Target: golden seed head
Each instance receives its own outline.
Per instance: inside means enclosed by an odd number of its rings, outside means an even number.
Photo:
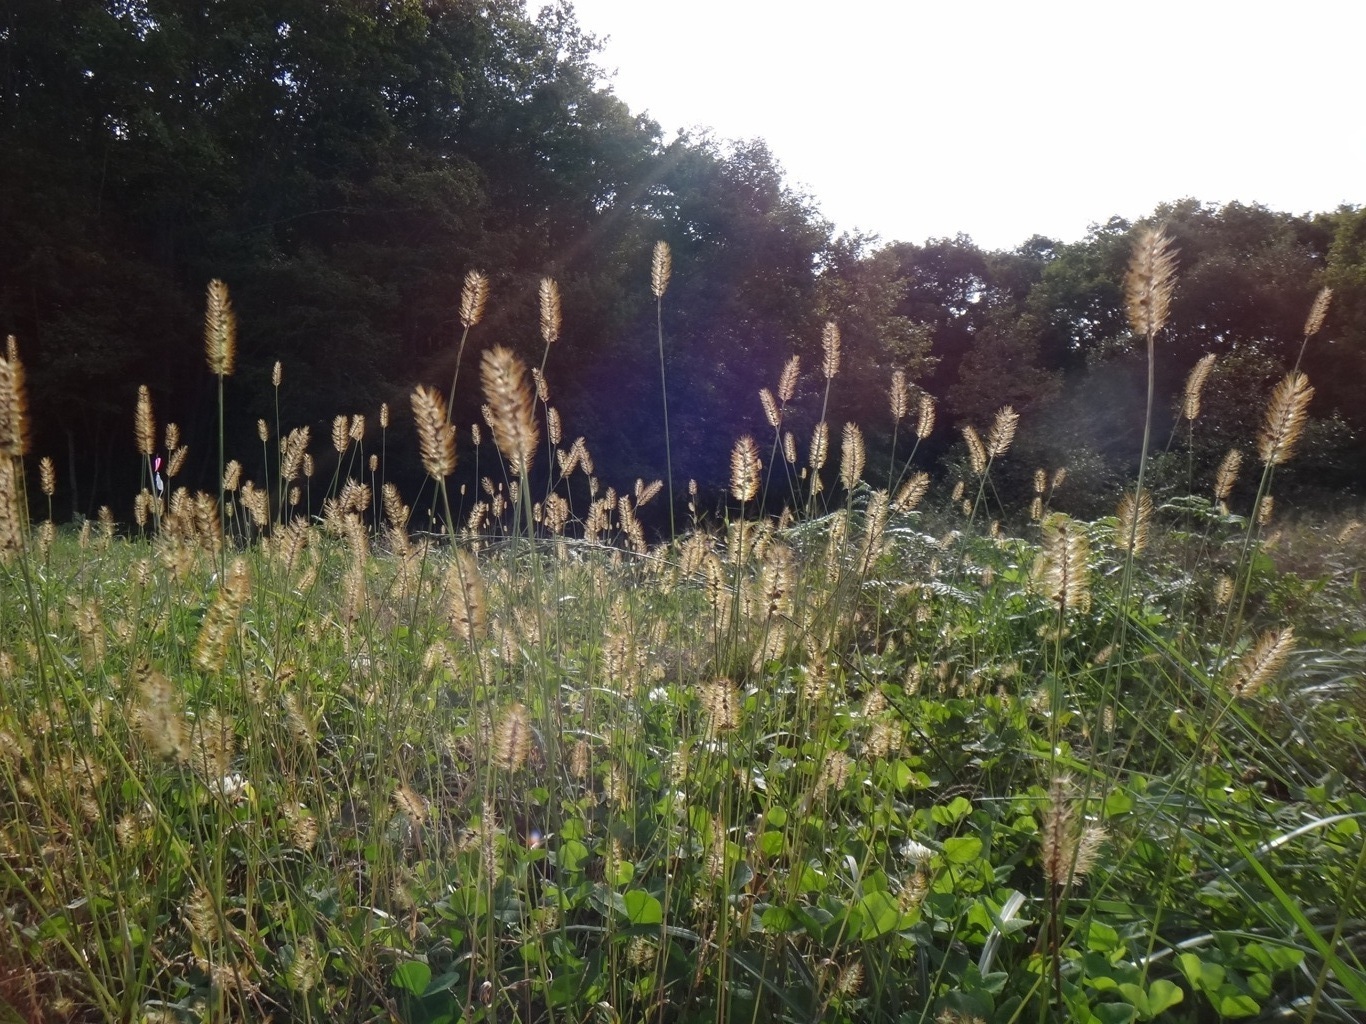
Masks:
[[[280,443],[280,455],[281,473],[286,481],[293,481],[299,477],[310,438],[310,427],[294,428]]]
[[[794,354],[786,362],[780,375],[777,391],[778,400],[784,404],[793,400],[798,382],[800,369],[800,361],[799,356]]]
[[[221,377],[233,374],[236,354],[236,319],[231,304],[226,283],[214,278],[209,284],[207,290],[205,321],[205,346],[208,365],[212,373]]]
[[[164,438],[164,449],[168,452],[173,452],[180,447],[180,430],[179,425],[173,422],[166,423]]]
[[[736,442],[731,456],[731,492],[736,501],[743,503],[754,500],[758,496],[762,466],[757,445],[751,436],[745,435]]]
[[[1043,549],[1039,573],[1045,596],[1062,611],[1074,608],[1084,612],[1090,607],[1090,589],[1089,570],[1090,548],[1085,534],[1069,517],[1055,512],[1043,524]]]
[[[828,455],[828,440],[829,434],[828,423],[823,420],[814,427],[811,443],[809,462],[810,468],[814,471],[818,471],[825,466]]]
[[[1264,633],[1248,653],[1238,662],[1228,680],[1229,691],[1236,697],[1250,697],[1272,679],[1283,666],[1294,648],[1295,638],[1292,628],[1288,627],[1279,631],[1271,630]]]
[[[135,415],[135,433],[138,450],[141,455],[148,457],[153,456],[155,449],[155,426],[149,390],[146,385],[139,385]]]
[[[919,399],[916,435],[919,440],[925,440],[933,431],[935,419],[935,406],[934,399],[927,394],[922,394]]]
[[[311,453],[304,453],[302,461],[302,467],[305,478],[311,479],[315,472],[315,462]]]
[[[29,423],[24,368],[18,357],[16,340],[12,335],[7,338],[7,358],[0,358],[0,457],[21,457],[29,452]]]
[[[989,457],[995,459],[1005,455],[1013,441],[1019,421],[1019,416],[1012,406],[1007,405],[998,410],[986,442],[986,450]]]
[[[987,465],[987,449],[976,429],[970,425],[963,425],[962,431],[967,448],[973,473],[980,476],[985,472]]]
[[[847,422],[843,426],[840,475],[841,481],[847,490],[853,490],[861,478],[865,464],[865,447],[861,430],[855,423]]]
[[[780,410],[772,392],[766,387],[760,389],[759,395],[766,419],[772,428],[778,429],[781,421]]]
[[[420,385],[411,395],[411,403],[418,435],[421,458],[425,469],[434,479],[441,480],[453,473],[456,463],[455,427],[449,423],[444,397],[435,389]]]
[[[543,339],[548,346],[557,341],[560,335],[562,320],[562,314],[560,293],[557,282],[549,277],[543,277],[539,284],[540,329]]]
[[[1264,526],[1269,524],[1273,514],[1274,502],[1274,496],[1270,494],[1265,494],[1257,503],[1254,512],[1254,517],[1258,525]]]
[[[390,414],[388,402],[381,403],[379,414],[379,423],[382,430],[387,430],[389,426]]]
[[[1170,311],[1170,304],[1175,282],[1176,254],[1169,237],[1161,229],[1145,228],[1140,233],[1136,241],[1125,282],[1126,305],[1131,326],[1136,333],[1150,337],[1156,335],[1164,326]]]
[[[55,467],[51,457],[43,456],[39,464],[40,488],[42,493],[49,498],[55,494]]]
[[[1219,501],[1226,501],[1230,495],[1240,470],[1242,459],[1242,452],[1234,447],[1228,451],[1221,462],[1216,474],[1214,489],[1214,496]]]
[[[507,772],[514,772],[526,765],[531,746],[532,733],[529,715],[524,705],[515,703],[505,711],[498,724],[494,741],[494,764]]]
[[[561,416],[557,408],[549,406],[546,411],[547,434],[551,445],[559,445],[563,439]]]
[[[459,318],[463,326],[467,329],[477,324],[482,318],[488,295],[488,279],[481,271],[470,270],[464,279],[459,310]]]
[[[657,299],[662,298],[666,291],[670,281],[671,273],[671,251],[667,242],[661,240],[656,242],[653,250],[651,272],[651,284],[652,292]]]
[[[481,362],[482,383],[489,410],[489,421],[497,448],[510,465],[516,477],[529,473],[539,440],[539,431],[534,414],[532,394],[526,382],[526,367],[516,355],[501,345],[484,352]]]
[[[269,429],[265,419],[258,419],[257,424],[258,439],[264,444],[269,439]]]
[[[917,472],[902,485],[891,504],[892,509],[898,512],[908,512],[914,510],[922,500],[928,489],[930,481],[928,474],[924,472]]]
[[[840,360],[841,336],[839,326],[833,321],[828,321],[824,326],[822,334],[822,348],[823,352],[822,373],[828,380],[833,378],[839,372]]]
[[[1197,362],[1188,375],[1185,386],[1182,415],[1191,422],[1197,419],[1200,413],[1202,391],[1209,377],[1216,359],[1215,353],[1208,353]]]
[[[188,456],[188,446],[182,444],[171,451],[167,461],[166,476],[169,478],[175,477],[181,471]]]
[[[1259,456],[1265,465],[1281,465],[1291,458],[1307,422],[1307,410],[1315,392],[1304,373],[1294,371],[1286,376],[1274,391],[1268,406],[1263,427],[1258,439]]]
[[[271,378],[272,386],[277,389],[281,386],[282,380],[282,361],[276,360],[273,365]]]
[[[1317,293],[1306,322],[1304,333],[1306,339],[1316,335],[1322,328],[1329,306],[1332,295],[1332,289],[1324,287]]]
[[[732,732],[740,726],[742,715],[741,695],[736,684],[728,679],[719,678],[701,685],[699,695],[703,713],[706,720],[708,735],[714,738],[724,733]]]
[[[333,420],[331,436],[333,446],[338,454],[344,454],[350,445],[350,421],[347,415],[336,415]]]
[[[909,410],[910,390],[904,370],[896,369],[892,374],[889,389],[889,404],[894,423],[898,423],[908,415]]]
[[[1054,471],[1051,483],[1050,490],[1055,491],[1059,489],[1064,483],[1067,477],[1067,471],[1066,467],[1060,467]]]
[[[223,489],[228,492],[234,492],[239,489],[242,469],[241,463],[236,460],[230,460],[225,469],[223,481]]]
[[[1033,486],[1034,494],[1041,497],[1045,492],[1047,488],[1047,475],[1044,469],[1039,468],[1034,471],[1033,478]]]
[[[790,430],[783,434],[782,442],[784,458],[790,464],[795,465],[798,459],[798,454],[795,436]]]
[[[1115,536],[1117,546],[1137,556],[1146,546],[1153,509],[1151,498],[1145,488],[1135,500],[1134,492],[1126,492],[1121,499],[1116,514],[1117,520]]]
[[[362,414],[356,414],[351,417],[349,432],[349,439],[358,443],[362,441],[364,437],[366,424],[365,416]]]

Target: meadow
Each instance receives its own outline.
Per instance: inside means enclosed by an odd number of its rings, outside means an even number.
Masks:
[[[992,482],[1023,424],[1009,407],[962,436],[958,472],[930,479],[915,449],[934,429],[935,402],[897,374],[864,428],[895,434],[890,464],[870,465],[860,425],[825,423],[800,440],[784,427],[800,379],[837,389],[843,353],[832,323],[818,368],[790,360],[758,398],[772,435],[736,439],[724,500],[672,479],[610,484],[595,477],[589,441],[568,442],[543,373],[500,346],[482,348],[481,496],[463,508],[447,488],[459,451],[447,390],[417,386],[400,432],[389,414],[339,416],[327,440],[288,423],[286,367],[275,366],[276,422],[261,422],[258,452],[219,452],[216,494],[177,485],[185,447],[174,425],[159,425],[145,388],[131,417],[146,486],[121,514],[58,529],[42,511],[56,488],[53,461],[28,459],[21,352],[12,341],[0,380],[0,1021],[857,1022],[1359,1021],[1366,1012],[1366,730],[1366,613],[1360,521],[1273,506],[1275,475],[1293,460],[1313,391],[1296,367],[1268,397],[1263,427],[1209,479],[1150,487],[1148,430],[1134,483],[1110,518],[1068,517],[1066,467],[1039,468],[1029,506],[1006,507]],[[1153,365],[1176,272],[1164,237],[1140,238],[1126,290],[1130,323]],[[207,369],[221,382],[235,371],[235,330],[226,287],[212,284],[206,316]],[[428,476],[417,514],[386,474],[388,452],[416,444]],[[665,441],[668,247],[658,246],[650,272],[659,317]],[[471,273],[461,299],[462,348],[479,345],[486,281]],[[1188,380],[1182,412],[1187,439],[1198,433],[1206,360]],[[539,296],[546,351],[560,332],[558,291],[547,279]],[[669,502],[670,533],[651,538],[639,510]],[[1258,481],[1248,508],[1229,504],[1238,475]],[[313,442],[330,446],[337,472],[315,474]],[[1323,322],[1326,292],[1308,314],[1306,345]]]

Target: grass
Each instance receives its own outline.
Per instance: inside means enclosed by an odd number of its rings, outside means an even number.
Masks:
[[[949,480],[925,489],[910,462],[873,471],[906,486],[893,496],[868,484],[852,449],[818,489],[814,467],[777,467],[801,516],[758,518],[756,498],[769,473],[752,438],[736,446],[729,513],[655,547],[647,545],[634,510],[661,487],[617,493],[592,480],[585,447],[557,450],[548,490],[532,503],[538,405],[509,352],[486,369],[496,442],[513,467],[463,532],[444,506],[445,537],[416,537],[397,489],[339,479],[312,520],[263,484],[207,496],[175,495],[140,527],[27,525],[12,483],[12,549],[0,570],[0,1020],[553,1021],[1192,1021],[1228,1018],[1356,1021],[1366,1009],[1363,714],[1366,620],[1352,526],[1261,525],[1200,494],[1133,494],[1122,516],[1083,523],[1057,513],[1056,485],[1013,530],[995,519],[991,466],[1009,455],[1015,413],[1003,409],[953,499]],[[416,401],[424,462],[443,496],[454,458],[441,393],[425,390]],[[285,464],[261,467],[280,491],[298,484],[298,434]],[[23,481],[17,431],[2,454]],[[828,328],[823,380],[835,386]]]

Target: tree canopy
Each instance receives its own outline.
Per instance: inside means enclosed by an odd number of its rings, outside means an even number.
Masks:
[[[240,372],[231,382],[230,442],[245,448],[271,401],[271,366],[284,363],[284,428],[306,423],[322,434],[335,413],[404,408],[412,385],[448,381],[455,369],[460,283],[472,268],[489,273],[493,292],[479,341],[507,344],[538,364],[537,283],[544,274],[559,281],[565,326],[545,368],[571,435],[586,435],[606,480],[660,475],[664,444],[649,251],[657,239],[671,244],[675,273],[662,307],[677,478],[719,487],[734,436],[766,428],[757,395],[793,354],[802,356],[806,397],[817,393],[822,323],[841,324],[847,368],[832,388],[829,421],[859,420],[873,445],[892,430],[885,391],[895,369],[945,402],[930,457],[953,460],[956,422],[981,424],[1005,403],[1024,413],[1021,455],[1054,467],[1071,461],[1119,468],[1136,458],[1142,370],[1120,296],[1135,224],[1111,219],[1074,244],[1037,237],[1011,252],[985,252],[965,236],[914,244],[835,234],[812,198],[793,188],[765,144],[686,134],[671,141],[613,94],[594,62],[595,45],[563,2],[532,15],[515,0],[220,0],[11,0],[0,40],[4,71],[0,86],[0,332],[15,335],[30,375],[36,451],[63,456],[64,501],[80,513],[128,492],[134,395],[145,382],[164,417],[180,422],[208,472],[214,401],[198,348],[203,288],[212,277],[230,282],[241,326]],[[1316,385],[1324,486],[1360,486],[1366,413],[1357,392],[1366,370],[1366,212],[1352,208],[1306,216],[1184,199],[1153,211],[1180,249],[1180,283],[1158,365],[1167,410],[1199,356],[1216,352],[1204,466],[1256,425],[1247,389],[1265,388],[1299,358],[1305,313],[1320,286],[1336,293],[1323,337],[1304,348],[1302,365]],[[479,417],[474,387],[457,394],[453,418],[463,431]],[[803,409],[790,424],[809,431],[819,410]]]

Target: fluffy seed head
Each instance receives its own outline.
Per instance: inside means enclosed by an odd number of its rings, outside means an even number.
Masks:
[[[147,457],[152,456],[155,450],[155,426],[149,390],[146,385],[139,385],[135,416],[135,435],[139,453]]]
[[[847,490],[852,490],[856,486],[862,475],[865,464],[865,449],[864,440],[860,429],[855,423],[846,422],[843,429],[840,474],[841,481]]]
[[[459,318],[463,327],[467,329],[479,323],[482,318],[488,295],[489,285],[487,276],[479,270],[471,270],[466,274],[462,289],[459,310]]]
[[[1189,421],[1193,422],[1199,417],[1202,392],[1209,377],[1216,359],[1215,353],[1208,353],[1197,362],[1188,375],[1185,386],[1182,415]]]
[[[735,444],[731,459],[731,492],[736,501],[743,503],[754,500],[758,494],[762,466],[757,445],[752,436],[744,435]]]
[[[1002,457],[1006,454],[1014,438],[1018,424],[1019,416],[1012,406],[1007,405],[998,410],[986,442],[986,450],[989,457],[993,459]]]
[[[514,772],[525,766],[531,746],[531,727],[529,715],[524,705],[515,703],[505,711],[497,727],[494,743],[494,763],[505,771]]]
[[[1226,454],[1221,462],[1216,474],[1214,489],[1214,496],[1219,501],[1226,501],[1230,495],[1239,473],[1243,456],[1239,449],[1232,448]]]
[[[908,512],[914,510],[923,498],[929,487],[930,479],[926,472],[917,472],[902,485],[894,499],[891,506],[896,512]]]
[[[760,389],[759,395],[766,419],[771,427],[776,430],[779,426],[781,418],[779,408],[773,394],[766,387]]]
[[[1238,662],[1228,680],[1229,691],[1236,697],[1249,697],[1271,680],[1282,667],[1294,648],[1295,638],[1292,628],[1288,627],[1279,631],[1271,630],[1264,633],[1250,651]]]
[[[823,420],[814,427],[810,448],[809,466],[814,471],[818,471],[825,466],[828,455],[828,444],[829,432],[828,423]]]
[[[1318,292],[1309,313],[1304,330],[1304,335],[1307,339],[1317,334],[1322,328],[1329,306],[1332,295],[1332,289],[1325,287]]]
[[[1170,311],[1170,304],[1175,282],[1176,253],[1171,246],[1171,239],[1161,229],[1145,228],[1140,233],[1136,241],[1125,282],[1126,305],[1131,326],[1136,333],[1150,337],[1156,335],[1164,326]]]
[[[916,435],[919,440],[925,440],[933,431],[935,419],[935,406],[934,399],[927,394],[922,394],[919,399]]]
[[[1118,547],[1129,551],[1136,556],[1146,547],[1153,507],[1149,494],[1145,488],[1136,498],[1133,492],[1126,492],[1121,499],[1116,512],[1117,520],[1115,534],[1115,540]]]
[[[21,457],[29,451],[28,414],[24,368],[18,357],[16,340],[12,335],[7,338],[7,358],[0,358],[0,457]]]
[[[651,271],[651,284],[652,292],[657,299],[662,298],[668,287],[671,275],[671,251],[667,242],[661,240],[656,242],[653,249]]]
[[[1274,391],[1268,406],[1263,427],[1258,439],[1259,456],[1265,465],[1281,465],[1291,458],[1307,421],[1307,410],[1315,392],[1304,373],[1295,371],[1286,376]]]
[[[529,473],[539,440],[539,429],[536,423],[532,393],[526,382],[526,367],[516,355],[502,346],[496,346],[482,354],[481,369],[483,387],[490,413],[490,423],[496,446],[512,468],[514,475],[519,476]]]
[[[559,287],[554,278],[544,277],[540,280],[539,291],[540,328],[543,339],[548,346],[559,339],[562,322],[562,311]]]
[[[443,479],[454,471],[456,463],[455,428],[448,420],[444,398],[439,391],[420,385],[411,395],[411,403],[414,415],[422,461],[425,469],[435,479]]]
[[[973,472],[980,476],[985,472],[987,464],[987,449],[975,428],[970,425],[963,425],[962,432],[967,448]]]
[[[1090,605],[1089,567],[1090,549],[1085,533],[1067,516],[1055,512],[1043,524],[1043,545],[1042,562],[1039,573],[1045,596],[1061,610],[1074,609],[1085,611]]]
[[[379,415],[379,423],[382,430],[387,430],[389,426],[390,414],[388,403],[386,402],[381,404]]]
[[[905,372],[900,369],[895,369],[892,374],[889,389],[889,403],[894,423],[898,423],[908,415],[909,407],[910,391]]]
[[[41,491],[45,496],[50,497],[54,496],[56,486],[55,467],[51,458],[44,456],[40,461],[39,465],[40,487]]]
[[[780,401],[785,404],[793,400],[799,378],[800,364],[799,356],[794,354],[786,362],[780,375],[777,390],[777,396]]]
[[[205,322],[205,345],[207,362],[211,372],[219,376],[231,375],[234,370],[236,351],[236,319],[231,304],[226,283],[214,278],[207,287]]]
[[[282,381],[282,362],[278,360],[273,363],[271,380],[273,388],[280,388]]]
[[[833,378],[839,372],[840,360],[841,336],[839,326],[833,321],[828,321],[824,326],[822,334],[822,348],[823,352],[822,371],[827,380]]]

